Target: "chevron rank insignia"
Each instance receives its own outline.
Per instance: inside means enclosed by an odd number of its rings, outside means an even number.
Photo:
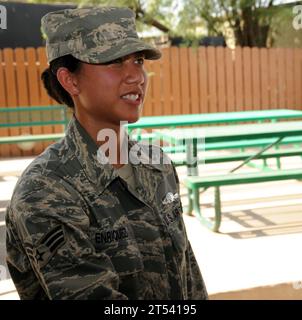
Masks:
[[[45,235],[41,239],[38,243],[36,247],[28,245],[26,246],[26,250],[30,258],[32,258],[35,263],[41,268],[46,265],[51,258],[64,243],[66,242],[63,227],[61,226],[57,226],[51,230]]]

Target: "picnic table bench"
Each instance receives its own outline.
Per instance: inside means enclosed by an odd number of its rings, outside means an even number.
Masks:
[[[157,133],[161,138],[185,146],[186,152],[187,178],[185,178],[184,183],[188,190],[188,201],[189,199],[188,213],[191,214],[193,210],[201,222],[214,231],[218,233],[221,222],[221,210],[220,187],[228,185],[231,185],[293,179],[302,179],[302,168],[293,170],[285,169],[279,169],[275,170],[268,168],[264,171],[241,173],[235,173],[238,169],[256,159],[279,157],[297,156],[302,155],[302,148],[292,148],[284,150],[270,150],[274,147],[278,146],[284,139],[288,139],[292,137],[300,137],[302,129],[302,122],[298,121],[292,121],[290,122],[274,122],[262,124],[253,124],[222,126],[217,126],[197,128],[186,128],[171,130],[160,130]],[[208,157],[208,163],[243,160],[243,162],[224,175],[213,175],[199,176],[198,171],[198,161],[197,146],[203,143],[206,149],[207,143],[230,143],[235,142],[264,140],[265,139],[271,142],[259,150],[245,154],[230,155],[224,156]],[[200,207],[199,195],[201,187],[205,189],[215,187],[215,215],[213,220],[204,217],[201,212]],[[204,161],[207,162],[206,155]]]

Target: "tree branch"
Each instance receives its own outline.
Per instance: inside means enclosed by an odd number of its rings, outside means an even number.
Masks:
[[[166,33],[169,33],[171,29],[165,26],[161,23],[148,15],[141,7],[142,6],[138,6],[138,7],[134,9],[137,17],[139,17],[142,21],[145,24],[153,26],[162,31]]]

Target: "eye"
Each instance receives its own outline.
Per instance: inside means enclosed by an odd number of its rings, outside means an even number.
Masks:
[[[110,62],[112,63],[109,64],[122,64],[124,60],[122,59],[124,58],[119,58],[117,59],[116,59]]]
[[[142,65],[144,64],[144,57],[138,57],[137,59],[136,57],[135,63]]]

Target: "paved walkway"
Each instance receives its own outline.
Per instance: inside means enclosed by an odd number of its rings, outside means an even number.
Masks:
[[[220,233],[213,233],[202,226],[195,217],[184,216],[188,234],[204,277],[211,299],[302,299],[302,257],[300,250],[302,239],[302,182],[294,181],[281,181],[283,182],[266,183],[242,186],[231,186],[223,188],[222,197],[223,219]],[[9,199],[20,172],[29,164],[32,158],[14,159],[0,161],[0,265],[5,266],[5,253],[4,238],[5,234],[4,209]],[[0,281],[0,299],[19,299],[12,282],[7,273],[7,279]],[[213,213],[212,201],[214,196],[210,190],[201,195],[203,213],[208,216]],[[226,172],[229,165],[216,165],[200,168],[201,173],[208,174],[212,170]],[[292,158],[285,163],[290,167],[294,167],[300,159]],[[180,188],[184,206],[186,206],[186,189]],[[178,168],[179,175],[181,180],[185,173],[185,168]],[[0,268],[0,277],[5,278],[6,269]],[[232,164],[230,168],[236,165]]]

